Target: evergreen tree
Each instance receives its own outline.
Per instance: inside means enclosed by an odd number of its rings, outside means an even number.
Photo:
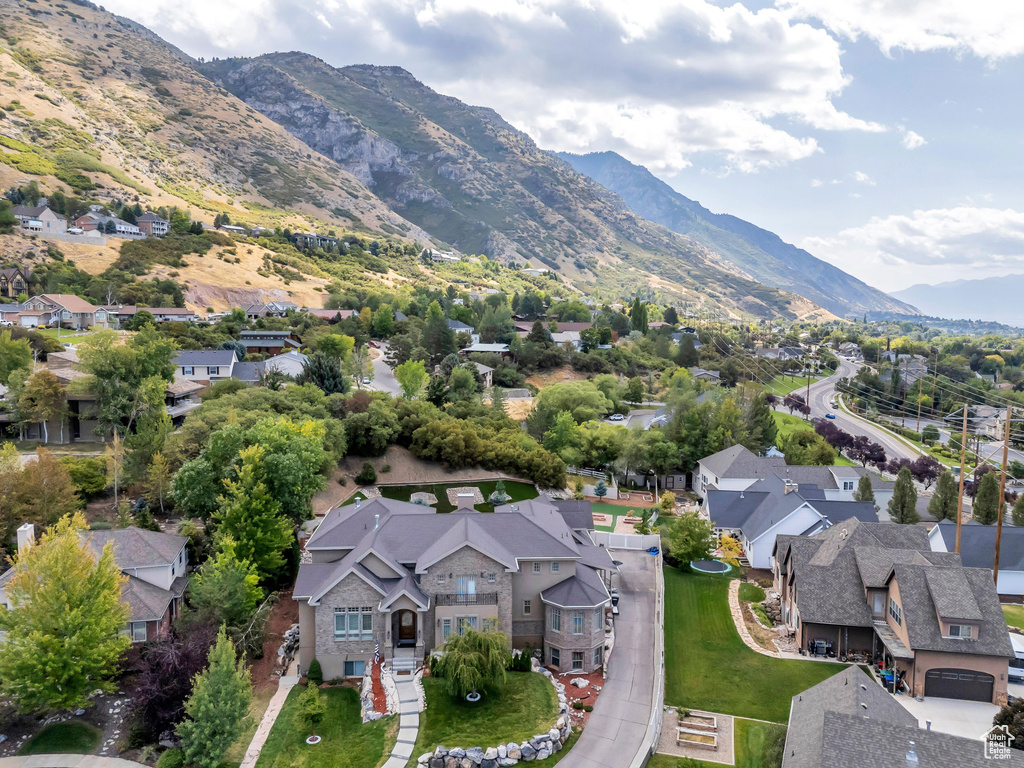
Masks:
[[[594,493],[599,499],[603,499],[608,493],[608,489],[606,484],[603,478],[598,480],[594,488]]]
[[[547,338],[546,331],[541,321],[539,320],[535,320],[528,335],[526,336],[527,341],[538,344],[544,343]]]
[[[285,563],[284,551],[291,543],[293,535],[289,521],[280,515],[281,505],[270,493],[265,482],[264,448],[257,444],[239,451],[238,480],[227,478],[223,482],[228,493],[218,499],[220,509],[213,514],[217,524],[216,535],[219,546],[228,537],[236,543],[235,551],[239,559],[250,561],[263,581],[276,576]]]
[[[349,390],[349,381],[342,370],[341,359],[318,350],[308,357],[298,378],[298,384],[311,384],[319,388],[326,394],[344,393]]]
[[[250,675],[241,660],[236,661],[235,649],[222,628],[209,657],[209,667],[194,678],[192,693],[185,705],[186,720],[178,725],[178,734],[181,739],[185,764],[209,768],[218,768],[226,751],[246,727],[252,694]]]
[[[686,368],[696,366],[699,362],[699,354],[695,347],[694,340],[690,334],[685,334],[680,342],[674,360],[679,367]]]
[[[236,545],[231,537],[225,536],[220,539],[220,551],[213,557],[207,560],[191,580],[189,586],[189,602],[200,621],[212,623],[216,626],[225,626],[232,635],[244,629],[252,617],[264,595],[264,590],[259,587],[259,576],[256,570],[248,561],[240,560],[235,553]]]
[[[112,679],[119,671],[118,661],[130,642],[121,632],[129,617],[128,604],[121,602],[121,589],[126,579],[114,560],[113,546],[108,544],[97,559],[85,536],[86,522],[81,513],[62,518],[57,525],[43,533],[39,542],[18,552],[13,559],[14,574],[4,587],[10,608],[0,606],[0,628],[6,635],[0,646],[0,692],[21,711],[38,713],[81,708],[94,703],[89,695],[95,690],[115,691]]]
[[[503,387],[495,386],[492,388],[491,401],[491,406],[494,412],[501,415],[505,415],[505,400]]]
[[[877,506],[872,484],[870,476],[866,474],[860,477],[856,491],[854,491],[853,500],[859,502],[869,502]]]
[[[946,520],[956,520],[958,505],[958,485],[951,472],[946,471],[938,478],[933,495],[928,506],[928,511],[937,521]]]
[[[439,407],[443,406],[447,399],[447,381],[441,376],[435,375],[430,377],[427,386],[425,394],[425,399],[434,405]]]
[[[764,394],[758,394],[751,399],[747,406],[745,416],[745,426],[747,437],[743,444],[752,451],[761,455],[769,448],[776,444],[778,428]]]
[[[983,525],[992,525],[997,521],[999,513],[999,483],[996,472],[987,472],[981,480],[974,500],[972,518]]]
[[[1024,492],[1018,496],[1018,497],[1014,504],[1011,514],[1013,525],[1018,526],[1024,526]]]
[[[914,487],[912,477],[909,468],[903,467],[898,474],[894,489],[893,496],[888,505],[888,512],[893,522],[903,524],[915,524],[921,520],[916,510],[917,493]]]
[[[432,301],[428,308],[422,335],[422,345],[430,353],[432,361],[440,361],[444,356],[457,352],[457,347],[454,333],[448,325],[448,320],[437,301]]]
[[[669,306],[664,313],[664,322],[674,326],[678,324],[679,322],[678,312],[674,306]]]
[[[638,295],[633,303],[630,315],[632,329],[645,334],[648,329],[648,312],[646,303],[642,302]]]

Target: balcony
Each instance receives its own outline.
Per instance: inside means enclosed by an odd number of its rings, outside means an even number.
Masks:
[[[498,597],[497,593],[477,593],[475,594],[437,594],[433,596],[434,601],[436,606],[498,605]]]

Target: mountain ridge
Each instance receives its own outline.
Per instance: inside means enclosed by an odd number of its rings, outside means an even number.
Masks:
[[[902,303],[805,251],[785,242],[776,234],[730,214],[717,214],[678,192],[644,167],[632,163],[614,151],[579,154],[563,152],[554,153],[578,170],[619,195],[639,215],[689,237],[716,251],[745,274],[760,282],[797,293],[838,315],[859,314],[868,311],[893,311],[914,315],[914,307]]]
[[[911,302],[925,315],[949,318],[993,321],[1024,328],[1024,308],[1019,307],[1019,298],[1024,292],[1024,274],[1010,274],[1005,276],[971,279],[967,278],[935,284],[917,284],[890,294],[900,300]]]

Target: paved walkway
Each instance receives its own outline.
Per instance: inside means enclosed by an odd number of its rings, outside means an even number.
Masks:
[[[621,598],[619,604],[620,614],[616,621],[616,643],[609,661],[608,677],[579,740],[561,761],[559,768],[628,768],[645,746],[648,724],[652,716],[654,687],[662,685],[663,677],[655,666],[663,664],[655,636],[661,629],[658,621],[657,574],[659,559],[646,553],[615,550],[614,557],[622,562],[617,580]]]
[[[394,675],[399,701],[399,729],[395,745],[383,768],[403,768],[412,756],[418,733],[420,712],[420,700],[413,675]]]
[[[0,758],[0,768],[147,768],[141,764],[136,762],[113,757],[75,754],[49,754],[47,755],[37,755]]]
[[[744,643],[753,650],[764,655],[775,658],[781,658],[779,653],[769,651],[759,644],[750,634],[745,622],[742,611],[742,606],[738,595],[741,582],[738,578],[730,581],[728,594],[730,611],[737,630]]]
[[[271,699],[241,763],[239,768],[254,768],[267,738],[291,690],[299,681],[299,675],[289,675],[280,677],[278,690]],[[289,671],[295,668],[294,661]]]

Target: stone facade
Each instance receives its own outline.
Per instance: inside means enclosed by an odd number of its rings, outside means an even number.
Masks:
[[[375,643],[379,643],[381,648],[385,646],[386,630],[384,616],[376,609],[381,599],[380,593],[355,574],[349,574],[323,597],[316,609],[314,622],[316,657],[320,662],[325,680],[345,677],[345,661],[362,661],[368,664],[373,660]],[[335,609],[346,609],[370,607],[372,615],[372,629],[368,636],[353,640],[340,640],[335,637]]]
[[[430,566],[420,578],[420,587],[427,594],[431,595],[431,609],[427,612],[423,635],[425,649],[434,649],[442,644],[442,623],[445,618],[451,619],[453,631],[458,617],[477,616],[477,629],[483,629],[483,619],[497,619],[496,629],[512,637],[512,574],[506,572],[505,566],[470,547],[466,546]],[[459,593],[459,576],[474,578],[477,603],[468,602],[460,605],[443,605],[444,599],[437,600],[437,596],[454,596]],[[497,595],[495,604],[491,595]],[[489,580],[493,573],[494,581]]]
[[[604,609],[581,609],[563,608],[559,609],[555,606],[547,605],[544,638],[545,665],[557,668],[561,672],[577,671],[587,672],[603,663],[605,634],[604,629]],[[574,634],[574,616],[578,614],[582,614],[582,633]],[[560,631],[553,630],[553,614],[554,610],[560,610]],[[582,653],[582,657],[574,669],[573,660],[573,652]],[[598,648],[600,661],[595,664],[595,652]],[[558,653],[557,661],[552,654],[555,649]]]

